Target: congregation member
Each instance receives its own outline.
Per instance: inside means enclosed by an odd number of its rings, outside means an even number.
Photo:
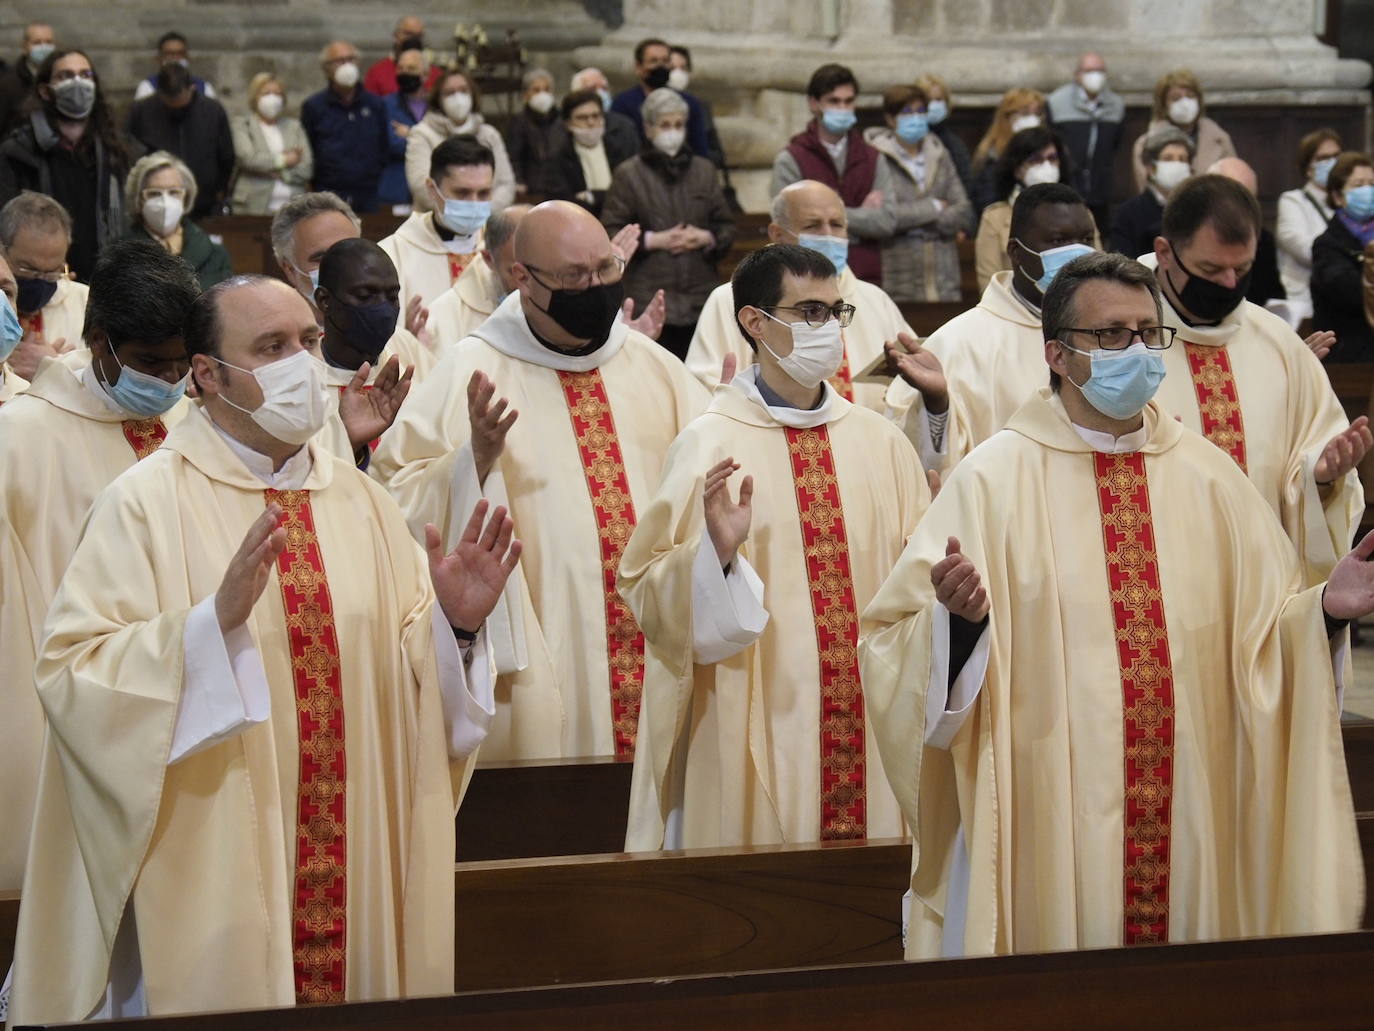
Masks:
[[[641,109],[649,96],[656,90],[669,87],[672,61],[671,46],[662,40],[653,38],[641,40],[634,48],[634,73],[637,83],[613,97],[610,110],[630,120],[643,143],[647,143],[646,123],[643,119]],[[700,101],[689,92],[684,91],[679,93],[688,109],[686,125],[686,141],[694,154],[707,157],[711,152],[704,109]]]
[[[375,211],[377,189],[388,155],[388,126],[385,107],[382,100],[359,86],[359,57],[357,49],[351,43],[336,41],[326,45],[321,54],[320,63],[326,82],[325,88],[306,99],[301,109],[301,120],[314,160],[314,189],[335,193],[357,212],[363,214]]]
[[[237,167],[231,203],[235,214],[272,215],[292,198],[308,190],[314,173],[314,163],[309,141],[298,118],[285,114],[287,97],[284,83],[270,72],[260,72],[250,80],[247,95],[249,110],[231,119],[231,132]]]
[[[1154,87],[1152,117],[1144,133],[1135,140],[1132,151],[1132,159],[1137,189],[1145,189],[1148,172],[1141,157],[1146,137],[1153,131],[1168,125],[1176,126],[1187,135],[1193,147],[1194,155],[1192,166],[1193,173],[1202,173],[1219,159],[1236,156],[1236,150],[1229,134],[1217,123],[1205,114],[1204,95],[1199,81],[1191,70],[1179,69],[1162,75]]]
[[[437,209],[426,180],[431,174],[433,152],[447,140],[460,136],[471,137],[491,152],[495,164],[490,202],[494,210],[501,210],[515,200],[515,176],[500,132],[485,121],[480,111],[480,91],[468,72],[449,70],[435,84],[429,96],[429,108],[423,119],[408,133],[405,163],[406,176],[415,212],[422,213]]]
[[[1327,188],[1329,175],[1343,149],[1341,138],[1334,129],[1322,128],[1305,135],[1299,143],[1297,165],[1304,182],[1301,187],[1283,192],[1278,199],[1275,236],[1277,240],[1279,270],[1288,303],[1294,317],[1299,321],[1313,315],[1310,285],[1312,266],[1312,244],[1326,229],[1335,212],[1328,203]]]
[[[454,988],[454,811],[494,704],[482,626],[520,554],[508,515],[478,506],[450,553],[429,535],[427,561],[386,492],[314,441],[326,413],[323,376],[309,350],[320,332],[304,300],[280,281],[246,275],[218,285],[198,298],[183,330],[201,400],[155,453],[99,496],[54,600],[35,676],[48,725],[34,825],[34,854],[44,858],[25,872],[10,1019],[27,1023],[449,994]],[[225,886],[250,886],[251,903]]]
[[[412,47],[424,52],[425,44],[424,37],[425,27],[423,21],[415,15],[405,15],[398,19],[393,28],[391,53],[370,66],[364,79],[364,88],[375,96],[387,96],[400,91],[400,55]],[[428,67],[422,87],[427,91],[442,73],[438,66]]]
[[[1140,155],[1148,170],[1148,181],[1140,194],[1113,208],[1108,239],[1110,249],[1130,257],[1138,257],[1153,251],[1155,237],[1159,236],[1164,208],[1173,192],[1183,181],[1191,176],[1194,147],[1186,133],[1172,125],[1165,125],[1148,132]]]
[[[588,67],[578,70],[570,79],[569,92],[577,92],[589,90],[597,94],[601,101],[610,121],[613,99],[609,86],[609,81],[599,68]],[[635,128],[635,121],[615,112],[615,118],[621,119],[631,128]]]
[[[859,279],[846,262],[849,243],[845,207],[838,194],[824,183],[804,179],[783,189],[773,200],[767,232],[769,243],[799,245],[824,255],[836,269],[836,282],[844,302],[855,307],[850,325],[841,328],[842,356],[835,371],[829,378],[830,385],[842,399],[883,413],[888,381],[880,375],[866,381],[858,376],[884,353],[885,341],[894,341],[904,335],[913,340],[917,337],[892,299],[878,287]],[[755,354],[738,327],[731,283],[719,285],[707,298],[686,358],[687,370],[711,391],[719,383],[722,364],[728,355],[734,355],[738,369],[745,370],[755,361]],[[788,314],[787,322],[798,322],[795,312]]]
[[[378,197],[381,202],[394,208],[411,206],[411,197],[405,174],[405,157],[409,133],[420,121],[428,109],[430,68],[422,48],[416,40],[407,40],[401,44],[396,58],[395,75],[397,88],[383,97],[388,121],[389,155],[378,187]]]
[[[89,282],[99,249],[121,236],[125,222],[121,208],[122,186],[128,167],[128,158],[91,61],[83,51],[54,50],[38,69],[33,88],[37,103],[24,123],[0,143],[0,203],[6,203],[23,190],[46,193],[72,216],[71,245],[66,259],[78,281]]]
[[[179,64],[167,64],[158,74],[156,94],[134,104],[127,119],[127,132],[143,153],[166,152],[182,160],[192,171],[197,186],[194,202],[187,210],[192,217],[199,218],[220,212],[227,197],[235,166],[235,150],[227,113],[217,101],[204,96],[193,89],[189,72]]]
[[[976,218],[981,218],[983,210],[991,204],[1006,199],[1006,195],[999,189],[997,167],[1012,138],[1018,133],[1027,129],[1045,127],[1045,98],[1039,91],[1022,87],[1013,87],[1003,94],[988,126],[973,153],[971,169],[974,181],[970,196]]]
[[[961,299],[960,264],[956,238],[970,229],[972,210],[954,164],[940,139],[930,132],[927,97],[918,85],[890,86],[882,95],[885,125],[865,131],[865,141],[881,153],[890,173],[891,207],[895,221],[893,235],[881,243],[882,291],[898,302],[956,302]]]
[[[572,201],[584,207],[595,216],[600,217],[613,172],[623,163],[639,153],[641,145],[637,131],[622,118],[604,110],[596,92],[586,89],[571,92],[564,97],[561,107],[563,126],[559,148],[552,158],[549,188],[550,198]]]
[[[526,71],[522,81],[522,107],[508,119],[505,141],[516,184],[516,197],[540,200],[550,197],[554,159],[565,133],[556,107],[552,75],[542,67]]]
[[[719,281],[716,265],[729,251],[736,234],[735,222],[717,179],[716,169],[707,158],[694,153],[687,142],[686,127],[689,109],[681,94],[666,87],[652,92],[640,108],[649,142],[640,154],[615,169],[600,218],[612,238],[632,223],[641,226],[642,238],[624,273],[623,290],[636,307],[647,307],[659,290],[666,295],[666,317],[658,342],[680,360],[685,357],[705,300]]]
[[[1327,200],[1334,213],[1324,231],[1313,241],[1311,287],[1313,310],[1312,327],[1317,330],[1334,332],[1337,340],[1325,360],[1332,362],[1374,362],[1374,330],[1364,316],[1363,268],[1374,256],[1369,246],[1374,242],[1374,159],[1361,152],[1345,152],[1338,157],[1328,176]]]
[[[646,655],[643,635],[615,589],[614,572],[640,512],[658,483],[669,445],[706,404],[706,392],[665,349],[626,326],[621,317],[623,262],[600,223],[577,205],[552,200],[526,213],[515,231],[514,293],[469,337],[444,353],[435,371],[412,393],[393,428],[384,436],[371,469],[396,497],[415,533],[431,522],[450,541],[478,493],[510,507],[526,549],[501,609],[488,621],[498,674],[496,716],[482,754],[486,760],[611,755],[627,757],[633,753]]]
[[[195,207],[198,187],[190,168],[180,159],[165,151],[156,151],[140,159],[131,169],[125,184],[125,207],[130,223],[129,236],[155,241],[170,253],[178,256],[190,266],[203,290],[230,277],[233,273],[229,252],[187,216]]]
[[[948,119],[953,107],[953,100],[948,86],[941,77],[928,73],[922,73],[913,84],[927,96],[927,116],[931,134],[938,138],[954,164],[965,192],[971,198],[972,182],[971,157],[967,146],[950,124]]]
[[[1270,307],[1284,317],[1288,314],[1283,285],[1280,278],[1277,257],[1278,248],[1274,235],[1267,226],[1261,225],[1246,298],[1257,305]],[[1209,174],[1222,175],[1241,184],[1258,200],[1258,180],[1253,167],[1238,157],[1220,159],[1205,171]],[[1299,320],[1289,319],[1291,325],[1295,327]]]
[[[833,188],[844,201],[850,235],[849,264],[859,278],[874,284],[881,283],[881,242],[890,236],[896,221],[888,203],[891,191],[890,170],[877,151],[864,141],[854,110],[860,85],[850,69],[837,64],[826,64],[814,71],[807,85],[807,104],[812,118],[804,130],[793,137],[774,159],[770,192],[775,197],[785,186],[803,179],[817,180]]]
[[[864,709],[857,661],[858,617],[895,564],[930,500],[918,458],[890,420],[842,399],[828,383],[845,357],[841,331],[856,309],[843,300],[834,266],[818,251],[792,244],[772,244],[745,257],[730,282],[738,324],[758,362],[733,376],[677,438],[619,565],[618,588],[645,634],[646,660],[626,849],[710,848],[903,836],[902,813],[884,776]]]
[[[1123,255],[1094,253],[1061,269],[1044,298],[1043,358],[1050,381],[948,478],[864,617],[860,664],[865,700],[881,758],[914,838],[906,957],[974,956],[1355,930],[1363,912],[1363,867],[1341,739],[1338,670],[1347,622],[1369,614],[1374,596],[1373,537],[1332,568],[1328,583],[1307,585],[1293,548],[1233,460],[1175,421],[1166,403],[1151,401],[1174,332],[1150,271]],[[1107,363],[1130,362],[1128,375],[1104,375]]]
[[[691,81],[692,65],[691,51],[685,46],[675,44],[670,47],[668,87],[686,96]],[[700,105],[704,123],[707,142],[707,151],[703,154],[724,173],[728,184],[728,177],[722,145],[716,128],[712,106],[706,99],[693,95]]]
[[[1078,191],[1093,214],[1100,232],[1105,232],[1109,224],[1109,208],[1113,193],[1113,167],[1122,132],[1125,109],[1124,100],[1109,87],[1106,61],[1099,53],[1088,52],[1080,55],[1072,81],[1057,88],[1047,97],[1046,108],[1049,124],[1061,135],[1074,166],[1073,176],[1063,179]]]
[[[135,103],[151,97],[158,91],[158,78],[162,69],[174,64],[189,71],[190,65],[189,45],[186,37],[176,31],[167,31],[157,41],[154,62],[157,71],[140,81],[135,89],[133,99]],[[209,99],[218,99],[215,90],[209,82],[198,76],[191,76],[192,86],[196,92]]]
[[[8,358],[8,366],[23,379],[32,379],[44,357],[54,357],[81,346],[88,294],[88,285],[72,280],[67,273],[67,256],[71,245],[72,219],[65,209],[49,196],[26,190],[0,209],[0,245],[16,283],[15,305],[23,332],[23,340]]]
[[[24,332],[17,313],[16,305],[18,294],[17,283],[0,247],[0,296],[3,300],[0,304],[0,407],[27,389],[28,381],[19,376],[7,363],[21,343]]]
[[[80,539],[86,513],[97,496],[116,477],[153,452],[188,409],[184,398],[189,361],[182,334],[187,314],[200,289],[188,266],[147,240],[115,242],[104,251],[92,281],[84,331],[84,362],[44,360],[25,393],[0,407],[0,619],[0,648],[5,656],[6,674],[0,681],[6,718],[0,725],[0,769],[6,789],[0,795],[0,890],[18,891],[22,885],[44,730],[43,716],[32,675],[48,607]]]
[[[56,36],[51,25],[41,22],[30,22],[23,27],[20,51],[13,63],[0,69],[0,140],[8,135],[20,122],[25,115],[24,106],[32,92],[39,67],[56,48]]]

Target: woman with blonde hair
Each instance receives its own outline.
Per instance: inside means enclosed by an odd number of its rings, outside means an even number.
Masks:
[[[433,208],[426,185],[430,172],[431,155],[438,145],[453,136],[468,135],[491,151],[495,160],[491,205],[493,213],[502,210],[514,202],[516,181],[503,138],[498,130],[486,122],[479,110],[481,97],[477,84],[466,71],[447,70],[435,83],[430,94],[428,110],[422,120],[410,130],[406,138],[405,171],[415,212],[427,212]]]
[[[1204,97],[1200,82],[1190,69],[1178,69],[1162,75],[1155,85],[1151,121],[1133,146],[1133,163],[1137,190],[1145,190],[1150,171],[1142,159],[1145,138],[1154,130],[1170,124],[1183,131],[1193,145],[1194,155],[1191,168],[1194,174],[1203,174],[1219,159],[1237,156],[1231,137],[1214,121],[1205,115]]]
[[[131,223],[126,236],[148,238],[180,257],[193,269],[203,290],[231,277],[233,271],[227,249],[211,240],[207,233],[184,216],[193,208],[197,192],[196,181],[188,166],[178,158],[165,151],[156,151],[141,158],[130,171],[125,182],[125,210]]]
[[[974,151],[972,165],[974,181],[971,197],[975,216],[979,216],[985,207],[1003,198],[998,195],[996,166],[1012,137],[1025,129],[1045,126],[1046,99],[1039,91],[1022,87],[1014,87],[1006,91],[1000,101],[987,130]]]
[[[238,168],[232,195],[232,207],[236,214],[273,214],[289,200],[308,189],[313,172],[313,158],[308,140],[298,118],[283,115],[286,97],[283,81],[271,72],[260,72],[250,80],[248,88],[248,112],[231,118],[231,129]]]

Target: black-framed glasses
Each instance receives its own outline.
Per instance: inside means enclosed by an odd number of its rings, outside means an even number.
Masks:
[[[854,305],[843,303],[838,303],[832,306],[816,301],[790,306],[773,305],[773,311],[795,311],[811,328],[821,328],[832,318],[838,321],[842,328],[847,328],[852,322],[856,309]]]
[[[603,285],[609,285],[621,281],[625,267],[625,259],[614,253],[593,268],[573,268],[554,273],[526,263],[522,263],[532,273],[542,273],[552,279],[555,285],[545,282],[535,274],[534,279],[547,289],[573,291],[584,290],[593,286],[593,280]]]
[[[1138,337],[1148,349],[1157,350],[1166,349],[1171,346],[1177,332],[1175,327],[1159,325],[1135,328],[1125,327],[1085,328],[1063,327],[1057,333],[1076,333],[1095,336],[1101,350],[1123,350],[1131,345]]]

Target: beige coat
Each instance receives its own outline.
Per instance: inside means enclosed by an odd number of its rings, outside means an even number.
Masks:
[[[308,188],[313,174],[313,156],[308,139],[298,119],[286,117],[278,118],[284,150],[299,149],[302,155],[299,163],[290,168],[283,168],[278,156],[269,148],[257,114],[242,114],[231,119],[231,126],[237,169],[231,203],[236,214],[267,214],[275,183],[280,180],[290,187],[293,195],[303,192]]]
[[[1197,123],[1195,156],[1191,165],[1194,174],[1204,173],[1213,163],[1222,158],[1236,155],[1235,147],[1229,135],[1213,120],[1205,116],[1200,116]],[[1143,191],[1147,185],[1149,171],[1141,160],[1145,138],[1154,130],[1172,124],[1165,119],[1152,119],[1144,133],[1134,141],[1132,152],[1136,191]]]
[[[515,195],[515,177],[501,134],[493,127],[485,123],[480,114],[473,114],[461,129],[440,112],[429,111],[419,123],[412,127],[407,138],[405,158],[405,173],[415,211],[426,212],[432,208],[425,186],[433,150],[450,136],[468,134],[492,151],[495,160],[492,199],[492,211],[499,211],[513,203]]]

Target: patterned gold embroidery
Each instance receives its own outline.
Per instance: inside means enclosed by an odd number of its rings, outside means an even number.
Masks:
[[[1185,342],[1185,350],[1194,384],[1204,435],[1234,459],[1242,471],[1248,471],[1244,428],[1237,387],[1225,347],[1211,347]]]
[[[123,421],[121,425],[124,434],[139,461],[156,451],[167,436],[167,430],[159,418]]]

